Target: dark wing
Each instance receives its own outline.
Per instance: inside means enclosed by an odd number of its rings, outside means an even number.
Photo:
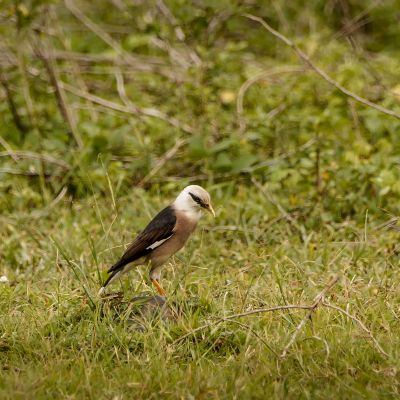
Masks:
[[[172,207],[168,206],[156,215],[152,221],[148,225],[137,237],[130,245],[120,260],[109,269],[108,272],[113,272],[130,263],[148,254],[157,247],[173,235],[176,222],[176,216]]]

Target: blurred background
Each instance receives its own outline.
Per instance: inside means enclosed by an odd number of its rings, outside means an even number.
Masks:
[[[190,182],[221,189],[233,195],[241,188],[254,187],[254,180],[278,198],[283,207],[296,214],[309,228],[316,228],[323,221],[341,221],[347,218],[364,219],[365,210],[387,218],[382,211],[398,214],[400,189],[399,120],[362,105],[332,87],[299,59],[292,49],[243,14],[249,13],[265,19],[273,27],[291,39],[321,68],[343,86],[372,101],[394,110],[399,110],[400,92],[399,77],[400,1],[329,0],[293,1],[133,1],[115,0],[90,2],[77,0],[33,1],[3,1],[0,14],[1,45],[0,60],[1,73],[0,176],[0,210],[5,215],[46,207],[57,199],[69,200],[107,193],[111,184],[117,198],[137,188],[158,192],[174,193]]]

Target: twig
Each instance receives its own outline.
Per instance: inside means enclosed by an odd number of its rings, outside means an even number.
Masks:
[[[78,62],[72,62],[72,73],[74,76],[74,80],[82,90],[88,90],[88,86],[82,76],[82,72],[81,67]],[[58,37],[59,41],[63,44],[64,48],[69,52],[71,52],[71,42],[68,38],[68,35],[66,34],[62,24],[52,24],[57,33],[56,37]],[[93,122],[98,122],[98,114],[94,108],[90,108],[89,111],[90,116]],[[57,16],[54,8],[49,8],[49,13],[53,21],[57,21]],[[54,49],[52,49],[52,58],[56,63],[55,53]],[[69,58],[68,61],[72,61]],[[68,75],[72,75],[69,72]],[[57,70],[60,71],[60,69]]]
[[[274,118],[275,116],[279,114],[285,110],[287,106],[285,103],[281,103],[281,104],[269,111],[265,116],[265,120],[270,120]]]
[[[398,217],[392,217],[391,219],[385,222],[380,224],[373,229],[378,230],[380,230],[385,228],[386,229],[396,228],[396,226],[400,218]]]
[[[134,106],[128,97],[126,93],[123,75],[120,70],[116,70],[115,72],[115,76],[117,84],[117,90],[120,97],[122,101],[126,106],[130,107],[134,107]]]
[[[223,322],[234,322],[241,325],[238,321],[234,321],[238,318],[256,314],[260,314],[278,311],[282,311],[296,309],[309,310],[296,328],[289,341],[278,358],[284,358],[296,339],[301,330],[318,306],[321,306],[333,309],[345,315],[357,323],[369,336],[380,353],[386,357],[389,357],[389,353],[385,352],[373,335],[371,331],[358,318],[339,307],[326,302],[324,299],[325,296],[339,280],[339,276],[333,276],[325,287],[314,299],[312,305],[288,305],[265,308],[261,308],[231,315],[219,318],[215,320],[200,326],[183,335],[176,339],[173,343],[177,343],[198,332],[208,328],[217,326]],[[276,354],[264,340],[261,341],[266,345]],[[325,340],[324,342],[327,348],[329,349]],[[261,339],[258,333],[256,336]],[[248,329],[250,327],[244,326]],[[254,334],[256,333],[252,330]]]
[[[375,338],[372,333],[365,325],[363,322],[353,315],[349,313],[345,310],[335,305],[333,305],[322,300],[321,304],[322,306],[330,308],[340,312],[341,313],[345,315],[357,323],[361,328],[363,330],[366,332],[376,347],[379,352],[386,357],[389,357],[389,354],[383,350],[383,349],[379,343]]]
[[[296,328],[289,341],[281,353],[280,358],[284,358],[288,351],[295,341],[298,335],[315,310],[320,304],[322,302],[325,295],[337,282],[339,278],[338,276],[334,276],[329,282],[325,288],[314,298],[313,303],[309,308],[309,311],[300,322]]]
[[[259,23],[268,31],[274,36],[280,40],[293,49],[300,58],[315,72],[327,82],[345,95],[352,98],[356,101],[360,103],[375,109],[385,114],[389,115],[398,119],[400,119],[400,114],[392,110],[386,108],[368,100],[352,92],[344,87],[332,78],[324,71],[315,65],[308,56],[289,39],[285,36],[279,32],[274,29],[267,23],[261,18],[250,14],[249,14],[244,14],[244,16],[250,19]]]
[[[370,22],[368,15],[374,8],[376,8],[380,1],[375,1],[366,8],[367,9],[362,10],[359,14],[350,19],[350,16],[346,17],[345,23],[343,24],[342,28],[335,33],[332,38],[334,40],[339,38],[344,35],[351,35],[357,30],[365,24]],[[348,14],[348,12],[345,13]]]
[[[73,0],[63,0],[68,10],[82,23],[90,30],[113,49],[121,59],[125,62],[137,68],[138,64],[137,59],[124,50],[117,41],[116,41],[106,32],[97,24],[95,23],[80,10],[76,5]],[[172,78],[176,77],[170,74],[166,74],[165,76],[169,75],[168,77]]]
[[[185,35],[183,31],[179,25],[177,20],[163,0],[157,0],[157,6],[162,13],[174,28],[175,35],[179,41],[183,44],[191,59],[193,63],[197,66],[201,65],[201,60],[197,53],[186,44],[185,39]]]
[[[210,36],[215,33],[215,32],[220,24],[221,25],[232,16],[232,12],[228,10],[224,9],[213,16],[210,20],[207,29],[206,33],[207,31],[208,36]]]
[[[3,173],[13,175],[31,177],[40,177],[49,178],[57,176],[61,176],[61,174],[59,173],[53,173],[43,172],[45,173],[34,171],[25,171],[4,167],[5,168],[0,168],[0,173]]]
[[[30,126],[34,128],[38,134],[39,133],[37,117],[35,108],[31,93],[30,84],[28,77],[28,70],[22,48],[24,46],[19,46],[17,45],[15,50],[16,52],[17,67],[21,75],[22,80],[21,85],[22,83],[22,92],[26,107],[27,113],[28,118],[29,116],[30,122]]]
[[[139,182],[137,186],[140,187],[144,186],[153,176],[157,174],[160,169],[172,158],[174,157],[181,147],[185,145],[189,141],[186,139],[178,139],[173,147],[166,152],[155,164],[155,165],[151,171]]]
[[[64,197],[68,190],[67,186],[64,186],[60,192],[52,201],[48,206],[40,210],[36,210],[29,216],[32,218],[39,218],[44,216],[48,214],[48,212],[58,204]]]
[[[18,158],[15,154],[13,150],[9,144],[7,142],[1,135],[0,138],[0,143],[6,150],[13,160],[14,160],[17,164],[19,160]]]
[[[0,74],[0,82],[4,89],[9,108],[15,125],[20,132],[22,137],[23,138],[24,138],[27,130],[27,128],[23,122],[21,116],[19,115],[17,107],[15,103],[14,98],[11,91],[7,80],[5,76],[1,73]]]
[[[73,61],[83,64],[106,64],[111,63],[117,66],[129,66],[129,72],[136,71],[143,72],[156,73],[174,81],[184,81],[185,79],[182,68],[176,65],[175,64],[172,70],[161,58],[148,56],[130,55],[129,61],[120,57],[116,57],[112,55],[94,54],[90,54],[68,51],[59,51],[55,50],[54,55],[54,60]]]
[[[19,160],[19,158],[34,159],[43,161],[57,165],[61,167],[66,170],[68,170],[71,168],[70,165],[63,161],[46,154],[37,153],[29,151],[15,150],[8,150],[0,152],[0,157],[9,156],[15,160]]]
[[[99,97],[88,92],[83,91],[75,87],[64,82],[59,82],[60,86],[67,91],[79,97],[83,98],[101,106],[117,111],[130,114],[140,114],[146,116],[157,118],[163,120],[173,126],[182,130],[187,133],[193,134],[195,131],[195,129],[186,124],[182,123],[174,117],[171,117],[161,111],[154,108],[141,108],[133,104],[129,106],[119,104],[103,98]]]
[[[219,323],[228,321],[237,318],[255,314],[266,313],[285,310],[294,309],[304,309],[309,310],[311,306],[305,305],[285,305],[283,306],[279,306],[268,308],[263,308],[252,310],[246,312],[235,314],[229,315],[229,316],[218,319],[215,321],[202,325],[196,328],[184,335],[176,339],[174,343],[178,342],[200,331],[212,326],[218,325]]]
[[[88,17],[75,5],[74,1],[70,0],[64,0],[64,3],[69,11],[80,21],[89,29],[94,33],[107,44],[112,48],[122,57],[126,60],[130,62],[130,56],[112,37],[95,23]]]
[[[180,51],[173,47],[165,40],[155,37],[151,39],[152,43],[159,48],[167,52],[170,58],[174,63],[178,63],[182,68],[186,69],[190,68],[192,65],[192,61],[187,59],[187,54],[186,54],[182,51]]]
[[[41,48],[39,43],[36,47],[36,52],[38,56],[43,62],[50,80],[52,86],[53,86],[58,107],[62,116],[67,124],[72,135],[79,149],[83,147],[83,142],[77,129],[76,121],[74,115],[69,108],[65,94],[60,84],[60,80],[54,63],[51,57],[51,49],[45,53]]]
[[[135,55],[130,55],[130,62],[128,62],[124,59],[116,59],[114,55],[110,54],[101,54],[83,53],[72,51],[60,50],[54,49],[54,59],[62,61],[74,61],[79,62],[85,64],[106,64],[111,63],[118,66],[129,65],[135,68],[142,66],[144,71],[151,71],[145,68],[146,65],[150,65],[155,67],[166,67],[168,64],[160,57],[153,56]]]
[[[176,36],[179,41],[184,42],[185,40],[185,35],[183,31],[179,25],[177,20],[165,3],[163,0],[158,0],[157,2],[157,6],[162,13],[174,28],[174,31]]]

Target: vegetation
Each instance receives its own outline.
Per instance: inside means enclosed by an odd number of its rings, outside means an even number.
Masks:
[[[22,1],[4,1],[0,11],[1,56],[0,195],[0,399],[37,399],[220,398],[395,399],[400,397],[400,283],[397,217],[400,211],[400,119],[398,70],[400,31],[398,1],[327,0],[298,1],[121,1]],[[203,220],[195,237],[165,270],[163,278],[170,305],[178,312],[178,319],[145,318],[141,330],[131,321],[135,306],[128,301],[140,292],[152,292],[145,269],[139,269],[111,288],[123,294],[118,313],[112,302],[100,302],[96,294],[107,268],[139,230],[188,183],[199,183],[210,191],[218,218]],[[296,44],[312,62],[311,67],[295,51],[248,14],[259,17]],[[249,314],[253,309],[304,305],[309,308],[280,309]],[[374,104],[367,106],[342,91],[342,87]],[[337,83],[336,87],[315,71],[318,67]],[[393,112],[394,116],[375,109],[375,104]]]

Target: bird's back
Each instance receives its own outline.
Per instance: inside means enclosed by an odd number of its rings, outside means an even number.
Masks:
[[[142,232],[137,237],[129,246],[119,261],[110,268],[108,272],[114,271],[126,265],[150,254],[157,248],[157,243],[166,239],[171,236],[174,232],[177,218],[174,211],[170,205],[158,213]]]
[[[179,250],[184,246],[188,239],[195,229],[198,221],[188,217],[186,213],[181,211],[176,211],[176,222],[174,231],[174,235],[164,243],[155,249],[152,253],[148,255],[148,259],[152,262],[153,268],[163,264],[169,257]]]

